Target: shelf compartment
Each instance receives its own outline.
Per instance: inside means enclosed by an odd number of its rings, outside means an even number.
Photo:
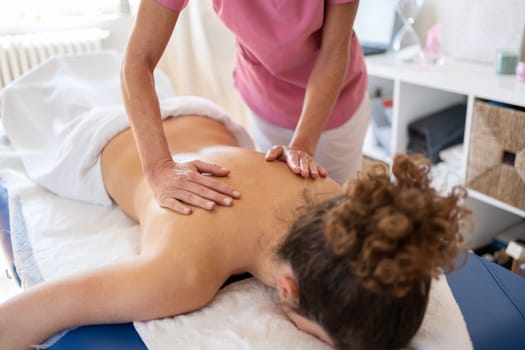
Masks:
[[[444,109],[451,106],[462,103],[466,103],[468,96],[464,95],[411,83],[401,82],[398,91],[394,98],[394,105],[398,105],[394,110],[393,124],[394,146],[394,152],[406,152],[409,139],[408,136],[408,125],[413,121]]]
[[[470,188],[521,210],[525,210],[525,139],[524,135],[525,125],[525,112],[517,108],[505,107],[478,99],[474,103],[470,140],[467,164],[466,185]]]

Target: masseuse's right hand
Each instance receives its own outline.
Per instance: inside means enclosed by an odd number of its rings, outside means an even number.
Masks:
[[[187,215],[192,213],[192,209],[187,205],[191,205],[212,211],[216,204],[227,206],[231,206],[234,199],[240,198],[240,193],[236,190],[222,181],[215,179],[210,175],[222,177],[229,175],[230,171],[218,165],[213,164],[198,160],[181,163],[176,163],[170,160],[159,163],[149,177],[149,181],[155,196],[160,206],[173,210],[179,213]]]

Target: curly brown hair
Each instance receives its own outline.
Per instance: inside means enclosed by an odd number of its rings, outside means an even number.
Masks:
[[[291,264],[299,287],[299,301],[296,312],[316,322],[324,328],[338,348],[350,349],[397,349],[406,346],[420,327],[427,305],[431,280],[441,273],[454,268],[454,259],[459,252],[461,239],[460,223],[471,214],[462,204],[467,192],[461,187],[456,187],[447,195],[443,196],[431,187],[430,171],[431,165],[429,160],[419,155],[399,155],[394,157],[391,177],[386,166],[378,165],[346,184],[344,194],[310,207],[294,223],[278,249],[278,256]]]

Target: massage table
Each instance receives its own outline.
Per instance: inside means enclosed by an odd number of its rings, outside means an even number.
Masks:
[[[447,275],[447,279],[465,320],[475,350],[492,349],[525,349],[525,279],[500,266],[485,260],[472,253],[468,253],[464,265]],[[132,323],[123,324],[97,325],[81,327],[71,331],[49,349],[56,350],[86,350],[90,349],[113,350],[143,350],[147,348],[138,335]],[[18,281],[16,270],[16,266],[13,265],[9,224],[9,215],[7,198],[8,194],[6,188],[0,185],[0,229],[2,248],[10,263],[9,270],[10,275]]]

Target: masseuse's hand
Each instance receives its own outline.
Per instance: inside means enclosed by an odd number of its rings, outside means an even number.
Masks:
[[[275,145],[266,153],[265,160],[270,161],[279,160],[287,163],[288,166],[294,173],[303,177],[310,177],[314,179],[327,176],[327,172],[325,168],[318,164],[309,153],[298,148],[281,145]]]
[[[155,196],[160,206],[167,208],[186,215],[191,214],[193,210],[187,204],[209,210],[211,210],[218,204],[225,206],[231,206],[234,198],[240,198],[240,193],[230,186],[208,175],[224,177],[229,175],[230,171],[220,166],[198,160],[182,163],[176,163],[172,161],[167,161],[159,165],[155,170],[149,181],[153,190]]]

